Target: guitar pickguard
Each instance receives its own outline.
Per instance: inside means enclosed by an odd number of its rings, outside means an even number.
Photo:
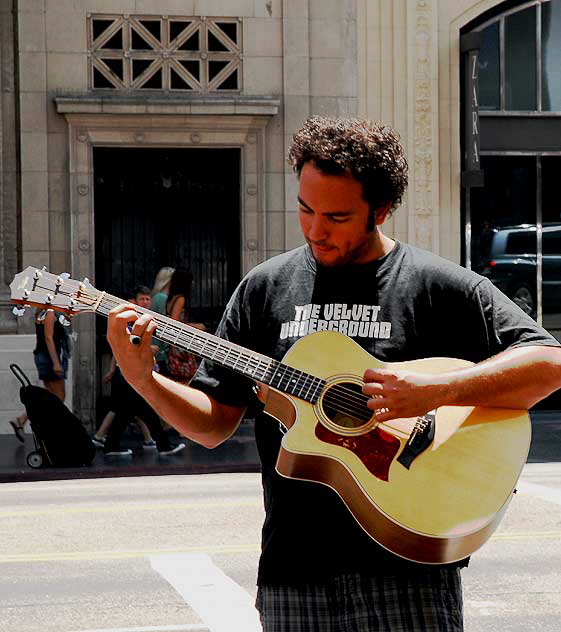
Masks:
[[[389,481],[389,469],[400,447],[400,440],[377,427],[362,435],[348,436],[340,435],[324,427],[320,422],[315,425],[315,434],[318,439],[327,443],[345,448],[354,453],[374,476],[383,481]]]

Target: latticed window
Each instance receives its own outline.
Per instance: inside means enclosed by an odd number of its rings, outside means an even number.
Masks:
[[[185,17],[110,15],[88,16],[88,33],[90,60],[90,87],[94,89],[190,91],[199,93],[237,91],[241,90],[241,21],[236,18]]]

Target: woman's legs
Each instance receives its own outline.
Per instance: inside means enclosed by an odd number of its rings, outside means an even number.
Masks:
[[[49,391],[57,396],[60,400],[64,402],[65,398],[65,380],[61,379],[59,380],[43,380],[44,387]]]

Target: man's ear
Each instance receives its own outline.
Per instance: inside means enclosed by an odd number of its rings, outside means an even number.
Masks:
[[[389,216],[391,209],[391,203],[387,203],[387,204],[380,207],[376,209],[375,214],[375,224],[380,227],[386,220]]]

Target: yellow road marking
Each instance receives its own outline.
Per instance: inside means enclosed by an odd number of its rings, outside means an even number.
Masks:
[[[250,543],[226,545],[204,545],[178,548],[174,549],[157,549],[114,551],[94,551],[58,552],[38,554],[34,553],[10,554],[0,555],[0,564],[77,561],[99,561],[112,560],[135,559],[168,553],[187,553],[202,552],[211,555],[231,555],[247,553],[260,553],[260,543]],[[504,540],[561,539],[561,531],[549,531],[547,532],[523,532],[501,533],[492,536],[490,540],[506,541]]]
[[[174,553],[187,553],[202,552],[212,555],[224,554],[229,555],[244,553],[257,553],[261,550],[258,542],[232,545],[205,545],[179,548],[175,549],[154,549],[122,551],[80,551],[64,553],[58,552],[39,554],[26,554],[0,555],[0,564],[15,563],[46,562],[71,561],[96,561],[143,558],[155,555]]]
[[[109,506],[87,507],[61,507],[50,509],[24,510],[0,511],[0,518],[57,515],[61,515],[87,513],[116,513],[130,511],[159,511],[163,510],[204,509],[235,507],[263,507],[262,501],[232,501],[206,502],[202,502],[157,504],[144,505],[126,504],[117,504]]]

